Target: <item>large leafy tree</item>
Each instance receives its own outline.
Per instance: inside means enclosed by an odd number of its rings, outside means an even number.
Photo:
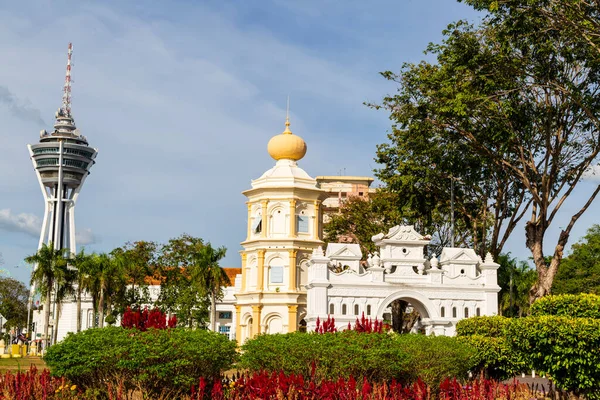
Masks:
[[[127,306],[140,307],[149,302],[148,279],[154,275],[158,264],[158,246],[155,242],[141,241],[131,243],[127,243],[122,247],[113,250],[110,254],[111,257],[115,258],[115,262],[121,265],[124,277],[127,281],[127,289],[123,296],[114,304],[119,312],[123,312]]]
[[[399,94],[385,98],[384,103],[401,130],[417,124],[423,132],[435,131],[450,142],[462,144],[462,154],[475,154],[484,159],[492,180],[506,178],[531,204],[526,225],[526,245],[530,250],[539,277],[530,292],[530,301],[549,293],[573,226],[594,200],[600,189],[600,185],[585,199],[561,232],[555,244],[551,260],[547,264],[543,245],[549,227],[585,174],[597,163],[600,150],[599,121],[596,117],[600,110],[600,55],[586,39],[549,21],[539,9],[551,13],[568,1],[530,0],[485,1],[467,0],[469,4],[489,9],[490,14],[477,29],[463,22],[449,26],[441,45],[429,45],[429,51],[437,57],[437,62],[407,65],[400,75],[385,73],[386,77],[400,83]],[[517,217],[524,210],[509,202],[505,208]]]
[[[27,304],[29,296],[29,291],[22,282],[8,277],[0,277],[0,313],[5,319],[4,326],[0,327],[0,328],[17,328],[24,327],[27,323]]]
[[[36,253],[25,258],[26,263],[34,265],[34,267],[31,278],[31,285],[34,285],[40,291],[42,298],[45,302],[44,307],[44,317],[45,321],[44,334],[44,339],[47,347],[49,343],[49,333],[50,317],[51,299],[52,295],[56,290],[56,284],[61,281],[61,277],[67,274],[67,262],[66,255],[67,251],[64,249],[54,249],[53,243],[44,244]]]
[[[557,294],[568,294],[589,293],[600,294],[600,225],[596,224],[589,228],[586,235],[577,243],[573,244],[571,253],[566,258],[562,260],[560,268],[553,284],[552,291]]]

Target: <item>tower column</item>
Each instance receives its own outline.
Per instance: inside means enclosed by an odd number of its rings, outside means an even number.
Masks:
[[[262,305],[253,305],[252,308],[252,331],[254,336],[255,336],[261,333],[260,325],[261,313]]]
[[[296,200],[291,198],[290,203],[290,237],[295,237],[297,236],[296,229]]]
[[[289,250],[289,290],[292,291],[296,291],[297,286],[296,283],[297,268],[296,264],[297,250]]]
[[[262,208],[262,224],[261,237],[265,239],[268,235],[268,223],[267,212],[268,200],[262,200],[261,204]]]
[[[297,329],[297,310],[298,306],[296,305],[288,305],[288,332],[295,332]]]
[[[320,240],[319,222],[320,216],[320,201],[315,199],[314,204],[314,213],[313,226],[314,238],[318,240],[319,238]]]
[[[262,291],[264,286],[264,266],[265,250],[258,250],[258,259],[257,282],[256,287],[257,291]]]
[[[241,257],[242,277],[241,291],[242,293],[246,291],[246,281],[247,277],[246,270],[247,256],[246,252],[242,252]]]
[[[247,239],[248,241],[251,237],[252,233],[252,214],[251,216],[252,204],[249,202],[247,202],[248,210],[248,220],[247,235]]]
[[[242,342],[242,337],[240,328],[241,310],[241,306],[239,305],[235,305],[236,318],[235,335],[237,343],[240,347],[242,345],[241,340]]]

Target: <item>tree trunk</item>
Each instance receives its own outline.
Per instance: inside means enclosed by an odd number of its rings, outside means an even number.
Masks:
[[[400,299],[396,299],[391,303],[392,317],[392,328],[394,332],[399,333],[403,333],[404,318],[404,314],[408,305],[407,302]]]
[[[102,328],[104,327],[104,288],[102,287],[100,291],[100,295],[98,308],[99,316],[99,327]]]
[[[46,350],[50,343],[49,338],[49,329],[50,315],[51,299],[53,283],[52,281],[49,285],[48,292],[46,297],[45,308],[45,317],[44,338],[45,347],[44,345],[44,350]]]
[[[214,333],[216,330],[216,296],[214,291],[212,291],[211,294],[211,329]]]
[[[81,301],[82,293],[81,284],[78,284],[77,293],[77,326],[76,330],[78,334],[81,330],[82,323],[81,312]]]
[[[58,340],[57,341],[58,335],[58,328],[59,322],[62,306],[62,304],[56,304],[56,314],[55,318],[54,327],[53,344],[56,344]]]

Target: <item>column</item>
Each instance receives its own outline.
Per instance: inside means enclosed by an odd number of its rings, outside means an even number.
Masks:
[[[253,324],[252,331],[254,336],[255,336],[261,333],[260,324],[261,314],[261,310],[262,306],[260,305],[255,305],[253,306],[252,307],[252,314]]]
[[[247,276],[246,272],[247,254],[243,251],[241,255],[242,260],[241,264],[242,272],[242,278],[241,291],[243,294],[246,290],[246,282]]]
[[[290,237],[295,237],[297,236],[296,227],[296,200],[291,198],[290,203]]]
[[[235,305],[236,315],[235,314],[236,319],[235,330],[235,335],[238,346],[241,346],[242,336],[240,328],[241,310],[241,306],[237,305]]]
[[[320,217],[320,201],[315,199],[314,204],[314,211],[313,230],[314,238],[318,240],[320,239],[319,225]]]
[[[262,226],[261,235],[262,239],[267,237],[268,223],[267,212],[268,200],[262,200],[261,204],[262,208]]]
[[[295,332],[297,329],[297,306],[295,305],[288,305],[288,332]]]
[[[251,215],[252,208],[252,204],[249,202],[247,202],[248,212],[248,216],[247,225],[248,223],[247,232],[247,240],[249,240],[251,238],[252,234],[252,213]]]
[[[297,250],[289,250],[289,291],[296,291],[297,286],[296,282],[297,270],[296,260],[297,254]]]
[[[263,289],[264,277],[264,266],[265,250],[258,250],[258,258],[257,283],[256,287],[257,291],[262,291]]]

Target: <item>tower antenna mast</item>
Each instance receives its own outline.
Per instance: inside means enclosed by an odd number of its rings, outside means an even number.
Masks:
[[[72,43],[69,43],[68,50],[68,56],[66,69],[66,73],[63,91],[62,103],[61,110],[65,116],[70,117],[71,115],[71,61],[72,57],[73,49]]]

